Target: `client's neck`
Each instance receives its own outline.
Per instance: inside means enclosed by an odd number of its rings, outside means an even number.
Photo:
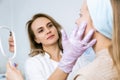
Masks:
[[[96,40],[97,38],[97,41],[95,45],[93,47],[95,51],[95,52],[102,51],[100,50],[104,49],[108,48],[111,43],[111,40],[108,38],[104,36],[98,32],[95,32],[94,37]]]

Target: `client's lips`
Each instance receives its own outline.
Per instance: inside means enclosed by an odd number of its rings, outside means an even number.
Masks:
[[[14,47],[14,45],[10,45],[10,47]]]
[[[10,43],[10,47],[14,47],[14,43]]]

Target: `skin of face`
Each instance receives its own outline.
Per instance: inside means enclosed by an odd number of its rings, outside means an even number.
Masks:
[[[80,12],[79,16],[80,16],[76,21],[77,26],[80,26],[81,22],[85,21],[87,24],[87,26],[85,32],[85,36],[87,34],[90,29],[94,29],[91,18],[89,14],[89,11],[88,10],[86,1],[85,0],[80,10]]]
[[[13,53],[14,53],[14,43],[13,36],[10,36],[8,41],[9,43],[9,51]]]
[[[47,46],[55,44],[57,44],[57,42],[59,38],[58,33],[56,28],[50,20],[44,17],[39,17],[41,18],[38,18],[33,22],[31,27],[35,35],[35,40],[37,43],[41,43],[43,46]]]
[[[82,6],[80,10],[80,16],[76,21],[76,23],[79,27],[82,21],[83,23],[83,21],[87,22],[87,25],[84,36],[83,37],[91,30],[89,29],[94,29],[95,31],[92,37],[92,40],[94,37],[97,41],[95,45],[93,47],[94,51],[97,52],[108,47],[111,43],[111,40],[107,38],[104,36],[103,37],[103,33],[102,35],[99,31],[96,30],[91,18],[90,15],[87,5],[87,3],[88,2],[84,1]]]

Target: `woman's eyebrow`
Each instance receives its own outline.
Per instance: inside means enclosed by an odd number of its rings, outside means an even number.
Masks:
[[[42,26],[38,28],[37,31],[43,28]]]
[[[53,22],[48,22],[46,26],[47,26]]]

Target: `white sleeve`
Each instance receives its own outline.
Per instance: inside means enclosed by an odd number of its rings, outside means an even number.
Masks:
[[[47,80],[45,76],[43,75],[42,64],[40,64],[40,62],[36,60],[38,59],[28,59],[25,64],[25,76],[26,80]],[[39,66],[41,65],[41,67]]]

